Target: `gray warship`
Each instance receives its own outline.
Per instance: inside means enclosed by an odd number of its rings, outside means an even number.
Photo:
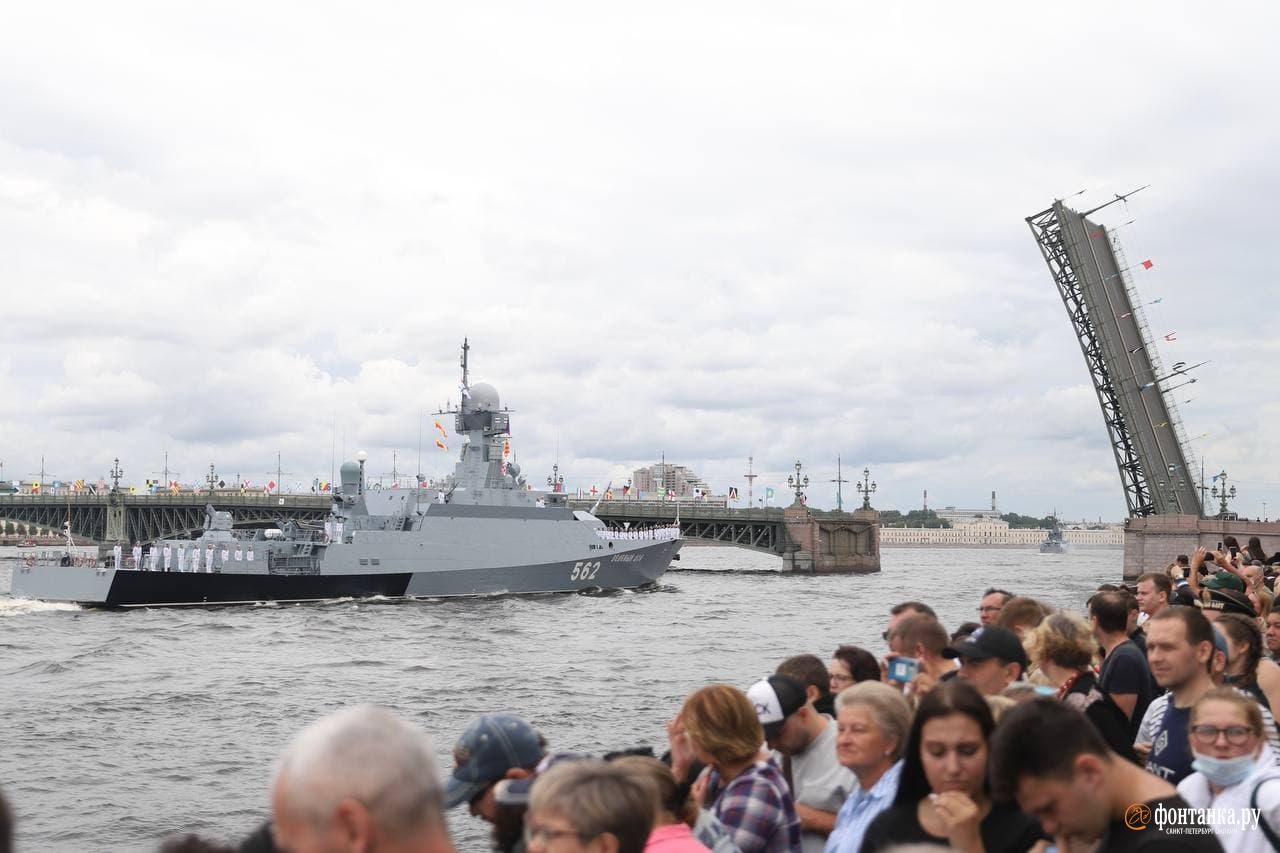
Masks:
[[[291,523],[274,530],[236,531],[231,514],[207,507],[204,532],[195,540],[161,540],[139,551],[130,568],[42,564],[14,569],[12,596],[106,607],[140,607],[310,601],[350,597],[427,598],[633,589],[655,583],[678,557],[681,541],[677,526],[622,531],[611,529],[590,512],[570,509],[565,492],[533,490],[516,462],[507,462],[511,412],[500,407],[498,391],[486,383],[469,384],[468,343],[463,341],[461,399],[457,408],[448,407],[438,414],[453,416],[462,445],[453,475],[436,487],[372,490],[365,487],[364,458],[344,463],[329,520],[314,527]]]

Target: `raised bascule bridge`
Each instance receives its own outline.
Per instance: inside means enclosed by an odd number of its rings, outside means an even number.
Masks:
[[[1199,544],[1212,548],[1228,533],[1238,538],[1259,535],[1269,554],[1280,545],[1280,525],[1243,521],[1223,508],[1218,514],[1207,518],[1202,502],[1203,472],[1192,456],[1173,392],[1192,381],[1181,361],[1169,369],[1162,363],[1126,258],[1115,232],[1090,216],[1128,197],[1129,193],[1081,214],[1060,202],[1026,219],[1048,266],[1079,343],[1103,416],[1129,513],[1125,538],[1124,571],[1126,579],[1166,566],[1177,554],[1190,554]]]

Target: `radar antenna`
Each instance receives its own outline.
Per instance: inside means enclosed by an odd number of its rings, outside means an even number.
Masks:
[[[468,355],[469,348],[468,339],[464,337],[464,342],[462,346],[461,355],[462,380],[461,384],[463,389],[469,388]]]

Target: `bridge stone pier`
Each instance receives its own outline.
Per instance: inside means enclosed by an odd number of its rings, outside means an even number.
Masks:
[[[1198,546],[1216,550],[1226,535],[1233,535],[1243,548],[1251,536],[1258,536],[1265,553],[1269,556],[1280,550],[1280,522],[1262,522],[1232,519],[1204,518],[1193,515],[1164,514],[1130,518],[1126,521],[1123,566],[1123,578],[1131,582],[1144,572],[1159,572],[1180,554],[1190,555]]]
[[[822,574],[878,572],[880,567],[879,512],[873,509],[860,509],[852,513],[815,511],[799,504],[787,508],[751,509],[733,509],[693,503],[664,503],[615,500],[600,502],[595,514],[603,521],[616,528],[674,524],[678,520],[682,535],[685,539],[772,553],[780,557],[782,572]],[[593,502],[572,500],[569,504],[576,509],[591,509]]]
[[[840,573],[866,573],[880,571],[879,514],[875,509],[860,509],[852,513],[831,513],[818,517],[805,506],[794,505],[783,510],[784,523],[794,547],[783,554],[784,571],[821,574]]]

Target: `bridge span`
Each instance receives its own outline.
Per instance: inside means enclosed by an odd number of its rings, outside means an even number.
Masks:
[[[595,514],[603,521],[615,527],[679,524],[683,538],[721,545],[734,546],[775,554],[782,558],[782,571],[818,573],[860,573],[880,571],[879,512],[865,507],[852,513],[815,511],[799,504],[784,508],[735,509],[694,503],[662,503],[613,500],[600,502]],[[590,509],[594,502],[570,500],[574,509]]]
[[[325,496],[283,494],[265,496],[215,493],[195,493],[136,495],[114,492],[104,495],[81,494],[59,495],[0,495],[0,523],[12,521],[61,532],[65,522],[70,521],[72,536],[97,542],[145,542],[163,538],[184,538],[203,529],[206,505],[231,512],[238,528],[275,527],[288,520],[322,522],[332,504],[332,498]]]

